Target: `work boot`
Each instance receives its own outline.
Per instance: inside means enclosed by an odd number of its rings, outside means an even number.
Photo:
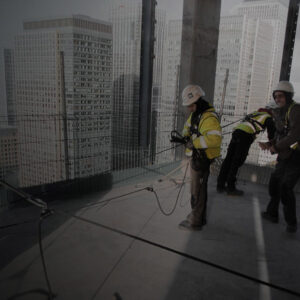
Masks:
[[[189,223],[193,224],[194,222],[193,212],[192,212],[188,214],[186,218],[186,219]],[[198,224],[202,224],[198,226],[203,226],[207,224],[206,216],[204,216],[203,218],[202,216],[202,221],[198,222],[196,223]]]
[[[286,232],[293,233],[295,233],[297,230],[297,224],[291,225],[288,224],[286,228]]]
[[[231,189],[227,188],[227,195],[234,196],[240,196],[244,195],[244,191],[236,189],[236,188]]]
[[[194,231],[198,231],[202,230],[202,226],[200,225],[194,225],[187,220],[182,221],[179,225],[179,228],[185,230]]]
[[[274,216],[270,215],[267,211],[261,213],[262,218],[269,221],[273,223],[278,223],[279,221],[279,220],[278,216]]]

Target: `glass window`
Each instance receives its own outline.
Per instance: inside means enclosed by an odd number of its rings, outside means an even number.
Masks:
[[[222,6],[219,33],[217,65],[215,83],[214,105],[222,117],[222,125],[227,125],[223,139],[222,156],[224,157],[227,152],[227,146],[231,138],[231,133],[235,126],[247,115],[258,110],[272,100],[272,92],[279,80],[280,76],[282,58],[288,10],[288,1],[281,0],[263,1],[252,1],[248,0],[244,1],[222,1]],[[276,160],[276,156],[267,154],[266,151],[260,150],[257,143],[253,143],[247,158],[247,162],[252,164],[259,165],[273,164]],[[260,135],[257,139],[266,139],[265,135]]]

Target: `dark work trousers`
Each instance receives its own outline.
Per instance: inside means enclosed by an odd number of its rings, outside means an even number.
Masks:
[[[300,151],[294,151],[291,156],[287,159],[283,160],[279,158],[275,170],[271,175],[269,183],[269,192],[271,199],[267,207],[267,211],[271,216],[278,217],[278,212],[280,199],[283,205],[284,216],[286,221],[288,225],[297,225],[296,208],[296,199],[293,190],[297,182],[300,177]]]
[[[242,166],[246,159],[249,151],[249,149],[254,140],[253,135],[237,129],[233,132],[231,141],[228,147],[227,153],[221,167],[217,182],[218,187],[225,187],[226,182],[229,190],[235,190],[236,176],[239,168]]]
[[[192,168],[191,169],[191,204],[192,212],[189,214],[188,219],[191,224],[196,226],[200,226],[205,225],[206,221],[206,216],[207,194],[207,189],[208,179],[210,172],[210,163],[203,170],[197,171]]]

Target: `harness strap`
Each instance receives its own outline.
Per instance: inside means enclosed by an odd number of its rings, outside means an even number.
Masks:
[[[289,125],[289,118],[292,107],[294,107],[295,103],[296,104],[293,100],[293,102],[288,109],[288,110],[285,116],[285,125],[287,129]]]
[[[250,123],[251,123],[255,130],[255,131],[254,135],[258,134],[264,131],[265,130],[265,126],[258,121],[252,118],[259,116],[259,114],[255,113],[251,113],[253,114],[248,115],[245,117],[245,121],[249,122]],[[259,130],[257,128],[258,126]]]

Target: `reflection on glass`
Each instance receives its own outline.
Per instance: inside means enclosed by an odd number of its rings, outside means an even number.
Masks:
[[[223,110],[222,125],[229,124],[240,119],[244,116],[264,106],[271,100],[272,90],[279,80],[285,33],[288,9],[287,1],[278,0],[266,1],[244,1],[222,1],[222,13],[220,24],[218,51],[218,56],[214,97],[215,101],[215,106],[218,111]],[[254,164],[265,165],[273,162],[276,158],[265,151],[261,151],[256,142],[252,146],[248,156],[247,162]],[[232,135],[226,134],[223,139],[222,156],[226,154],[227,148]],[[228,82],[226,86],[226,94],[224,94],[224,83],[226,71],[229,70]],[[226,127],[226,132],[231,132],[236,124]],[[231,8],[230,5],[235,4]]]
[[[167,151],[159,155],[155,154],[173,146],[169,143],[170,133],[176,123],[181,41],[181,21],[183,1],[160,1],[155,10],[155,31],[151,119],[151,140],[149,149],[141,149],[139,143],[140,81],[142,26],[142,0],[88,1],[83,8],[78,3],[70,6],[54,0],[52,5],[40,3],[32,6],[31,12],[26,9],[15,12],[11,3],[5,9],[13,12],[10,19],[3,17],[3,21],[10,30],[1,41],[3,68],[4,72],[0,79],[6,90],[5,103],[1,107],[1,127],[5,129],[6,134],[11,133],[11,140],[5,143],[14,151],[16,163],[10,165],[10,172],[2,170],[1,178],[7,179],[14,170],[14,176],[22,187],[34,186],[113,172],[116,176],[120,170],[135,169],[155,163],[171,163],[174,159],[174,150]],[[52,17],[48,17],[49,6],[51,6]],[[62,7],[66,13],[61,17]]]

